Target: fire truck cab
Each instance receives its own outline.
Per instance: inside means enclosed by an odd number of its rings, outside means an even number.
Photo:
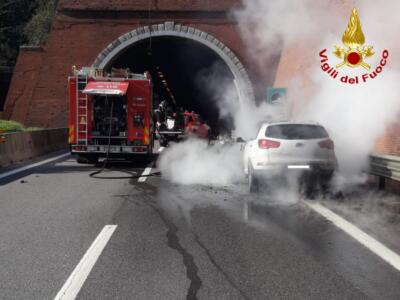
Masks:
[[[153,149],[153,113],[152,82],[149,74],[134,74],[126,70],[113,70],[111,74],[105,74],[102,70],[91,68],[83,68],[78,71],[74,70],[74,75],[68,78],[70,108],[69,141],[72,153],[78,155],[78,161],[92,163],[97,162],[98,158],[103,156],[118,157],[133,160],[139,156],[151,156]]]

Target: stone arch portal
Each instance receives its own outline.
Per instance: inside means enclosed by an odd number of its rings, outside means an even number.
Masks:
[[[106,68],[126,49],[141,41],[151,38],[160,37],[177,37],[189,39],[200,43],[206,46],[215,52],[226,64],[232,73],[235,82],[236,88],[240,101],[247,102],[254,102],[254,93],[252,85],[247,72],[243,65],[235,54],[219,40],[213,36],[203,31],[187,26],[176,24],[173,22],[166,22],[164,23],[141,27],[122,35],[107,46],[97,57],[92,67],[102,68]]]

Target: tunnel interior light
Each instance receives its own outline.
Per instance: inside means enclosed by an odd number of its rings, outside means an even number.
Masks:
[[[159,77],[161,82],[164,86],[173,103],[176,105],[176,101],[174,95],[173,95],[171,90],[168,85],[168,83],[165,76],[158,66],[156,68],[158,77]]]

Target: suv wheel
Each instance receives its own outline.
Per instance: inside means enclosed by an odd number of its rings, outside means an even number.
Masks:
[[[332,174],[328,174],[320,177],[319,180],[320,188],[323,195],[324,196],[325,196],[331,192],[331,184],[333,176],[333,172]]]
[[[255,193],[259,191],[259,182],[257,177],[255,176],[253,168],[251,165],[250,161],[248,167],[248,181],[249,189],[250,193]]]
[[[318,182],[317,178],[316,177],[309,174],[308,174],[305,176],[300,177],[299,186],[299,190],[301,194],[305,197],[310,200],[314,199],[316,190],[316,186]]]

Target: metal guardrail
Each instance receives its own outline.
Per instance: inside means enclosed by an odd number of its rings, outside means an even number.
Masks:
[[[386,178],[398,181],[400,181],[400,156],[384,155],[370,155],[370,168],[369,173],[379,177],[379,188],[385,188],[385,180]]]

